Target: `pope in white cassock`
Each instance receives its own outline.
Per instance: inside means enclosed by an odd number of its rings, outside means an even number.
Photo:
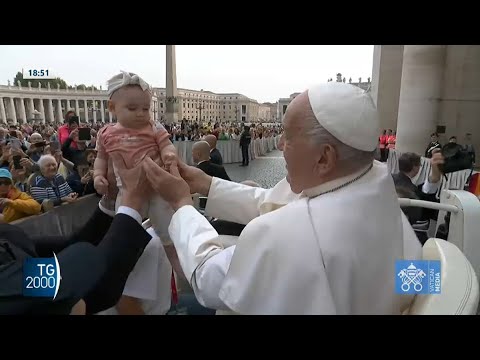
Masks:
[[[288,107],[284,119],[284,132],[278,146],[283,151],[288,172],[287,178],[269,190],[251,187],[210,177],[198,169],[182,164],[166,172],[149,158],[144,161],[144,170],[153,187],[175,210],[169,229],[183,269],[200,303],[206,307],[239,314],[400,314],[412,298],[395,294],[395,259],[417,259],[421,257],[421,246],[399,206],[391,176],[384,165],[374,160],[379,128],[376,108],[368,92],[349,84],[330,82],[310,89],[295,98]],[[208,196],[206,212],[210,216],[246,225],[235,246],[224,248],[220,237],[210,224],[192,205],[191,191]]]

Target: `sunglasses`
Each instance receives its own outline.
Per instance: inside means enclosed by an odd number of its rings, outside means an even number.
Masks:
[[[8,179],[0,179],[0,186],[7,186],[12,184],[12,182]]]

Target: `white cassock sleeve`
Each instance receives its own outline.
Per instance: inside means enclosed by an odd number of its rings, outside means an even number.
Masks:
[[[173,216],[169,228],[169,233],[177,251],[179,260],[185,275],[193,289],[197,299],[203,306],[214,309],[225,310],[230,309],[219,299],[219,292],[229,267],[235,246],[224,248],[220,237],[210,223],[193,206],[182,206]]]
[[[205,213],[212,217],[245,225],[260,214],[259,211],[260,204],[262,203],[270,190],[245,185],[213,177],[209,192]]]

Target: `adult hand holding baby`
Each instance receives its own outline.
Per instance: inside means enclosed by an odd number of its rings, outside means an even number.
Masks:
[[[112,161],[122,182],[122,198],[121,205],[127,206],[139,211],[152,195],[152,189],[144,171],[143,166],[144,159],[132,168],[128,169],[122,156],[118,154],[111,154]]]
[[[102,175],[98,175],[94,177],[94,187],[97,193],[101,195],[103,195],[107,194],[108,190],[109,184],[108,180],[103,176]]]
[[[172,165],[173,166],[177,166],[178,162],[177,161],[177,157],[176,153],[170,152],[163,153],[163,151],[161,155],[163,164],[164,164],[165,170],[169,171]]]
[[[190,188],[186,181],[181,177],[176,163],[172,164],[169,169],[169,172],[163,169],[149,157],[146,157],[143,163],[144,170],[153,190],[172,206],[175,211],[185,205],[193,205],[193,201],[190,192]]]

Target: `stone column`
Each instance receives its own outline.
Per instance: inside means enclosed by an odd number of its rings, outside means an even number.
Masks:
[[[465,144],[465,133],[472,133],[472,143],[477,152],[476,161],[478,165],[480,156],[480,46],[476,45],[448,45],[446,49],[445,62],[445,75],[444,73],[442,100],[440,107],[439,125],[444,125],[446,128],[446,134],[440,141],[442,144],[446,142],[450,136],[457,136],[457,142],[461,144]]]
[[[25,110],[25,106],[24,99],[22,98],[20,98],[18,102],[19,109],[20,115],[20,119],[22,119],[25,123],[27,119],[26,111]]]
[[[15,125],[16,123],[17,125],[17,117],[14,102],[14,98],[10,97],[10,102],[9,107],[10,105],[9,113]]]
[[[377,107],[379,117],[380,129],[378,130],[389,129],[396,130],[397,126],[398,111],[402,72],[403,57],[404,45],[374,45],[371,91],[372,97]]]
[[[104,124],[105,120],[105,113],[104,104],[104,100],[101,100],[101,120]]]
[[[87,123],[88,123],[88,111],[87,100],[84,100],[85,117],[85,119],[84,121]]]
[[[45,111],[43,101],[43,99],[39,99],[39,112],[41,113],[42,119],[42,123],[45,123],[46,121]]]
[[[178,102],[178,96],[176,76],[176,64],[175,45],[166,45],[166,119],[168,124],[174,123],[178,123],[178,103],[173,100],[177,99]]]
[[[28,117],[32,118],[33,120],[34,116],[34,110],[35,110],[33,98],[28,98],[27,106],[28,112]]]
[[[94,98],[92,101],[92,110],[93,118],[93,122],[96,123],[97,119],[97,115],[96,110],[97,112],[96,106],[96,102]]]
[[[63,123],[63,114],[62,110],[61,101],[59,98],[57,101],[57,118],[60,123]]]
[[[79,107],[79,103],[77,98],[75,101],[75,111],[77,116],[80,116]]]
[[[0,97],[0,115],[1,119],[5,124],[7,121],[7,117],[5,108],[4,104],[3,97]]]
[[[112,120],[112,114],[109,110],[109,121],[111,124]]]
[[[53,123],[54,121],[55,123],[55,119],[54,115],[52,99],[48,99],[48,109],[49,121]]]
[[[420,155],[424,154],[425,146],[430,142],[430,134],[436,131],[439,115],[439,104],[442,93],[446,45],[404,45],[402,77],[399,104],[396,149],[400,152],[414,152]]]

